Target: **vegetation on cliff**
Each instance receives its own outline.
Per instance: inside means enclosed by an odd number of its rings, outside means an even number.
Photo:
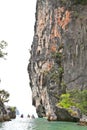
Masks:
[[[7,41],[6,43],[3,39],[0,43],[0,58],[4,58],[5,55],[7,55],[7,52],[4,52],[4,48],[5,49],[7,45]]]
[[[33,96],[33,103],[36,107],[37,111],[37,114],[43,117],[43,115],[48,115],[48,113],[50,113],[58,120],[67,120],[67,116],[69,117],[67,121],[72,121],[72,117],[67,114],[67,112],[64,116],[65,110],[67,110],[71,111],[70,108],[75,107],[75,111],[77,108],[77,113],[79,113],[78,110],[80,110],[82,114],[87,113],[86,110],[86,101],[87,79],[87,53],[86,49],[87,45],[87,5],[86,6],[87,0],[47,0],[43,1],[37,0],[36,14],[35,33],[32,47],[31,54],[30,62],[28,68],[30,79],[30,85],[32,90]],[[77,114],[77,117],[73,115],[73,117],[80,118],[80,114]],[[80,97],[83,96],[83,98]],[[57,106],[55,105],[58,104]],[[59,114],[62,113],[61,115]]]
[[[8,106],[5,105],[5,102],[8,102],[10,100],[8,99],[10,95],[7,91],[3,90],[0,90],[0,122],[7,121],[11,120],[12,118],[16,118],[16,107]]]
[[[9,101],[9,98],[10,94],[8,93],[9,92],[3,89],[1,90],[0,88],[0,122],[6,121],[10,121],[12,118],[16,118],[16,107],[6,106],[5,103]],[[5,49],[7,45],[7,41],[6,43],[4,40],[0,42],[0,58],[5,58],[5,57],[7,54],[7,52],[4,52],[4,48]]]
[[[74,5],[75,4],[79,4],[83,5],[87,4],[87,0],[73,0]],[[66,0],[60,0],[64,3],[66,3],[68,1]],[[72,2],[72,0],[67,0],[70,1]]]
[[[7,91],[3,90],[0,90],[0,101],[4,103],[9,101],[9,99],[8,99],[10,95]]]
[[[87,0],[75,0],[75,3],[78,4],[87,4]]]
[[[79,90],[74,90],[72,91],[71,91],[65,94],[63,94],[60,96],[60,100],[58,104],[58,106],[60,106],[64,108],[69,109],[73,106],[74,106],[80,109],[82,113],[85,113],[83,114],[87,115],[87,90],[77,91]]]

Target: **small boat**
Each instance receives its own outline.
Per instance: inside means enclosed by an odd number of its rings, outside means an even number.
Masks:
[[[28,113],[27,117],[30,118],[30,115]]]
[[[20,117],[23,118],[24,117],[22,113]]]
[[[31,119],[35,119],[35,116],[33,115],[32,114]]]

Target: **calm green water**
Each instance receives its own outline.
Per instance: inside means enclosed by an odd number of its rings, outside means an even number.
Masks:
[[[26,119],[22,118],[24,119],[18,118],[16,119],[15,119],[9,122],[0,123],[0,130],[87,130],[87,129],[86,125],[84,128],[84,126],[80,126],[75,123],[67,122],[69,123],[65,122],[49,122],[45,119],[37,119],[39,118],[35,119],[31,119],[25,118]]]

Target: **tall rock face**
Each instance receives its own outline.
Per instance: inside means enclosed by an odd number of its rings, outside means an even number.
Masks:
[[[36,108],[37,113],[39,117],[48,116],[49,114],[53,115],[54,119],[61,120],[73,120],[73,118],[63,109],[57,108],[57,104],[59,100],[59,96],[67,91],[71,90],[75,88],[79,90],[87,89],[87,5],[78,4],[79,0],[37,0],[36,11],[36,15],[35,30],[33,42],[31,48],[31,55],[29,64],[28,69],[30,80],[30,84],[32,92],[32,102],[33,104]],[[60,112],[62,114],[62,118],[60,114]]]

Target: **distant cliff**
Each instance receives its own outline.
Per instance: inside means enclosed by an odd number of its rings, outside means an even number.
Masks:
[[[32,92],[32,102],[36,109],[38,116],[41,117],[47,116],[49,119],[49,115],[54,120],[57,120],[76,121],[78,116],[72,116],[67,110],[62,107],[62,108],[57,105],[60,100],[60,96],[72,90],[80,91],[85,90],[87,89],[87,2],[86,0],[82,0],[82,2],[79,0],[37,0],[36,11],[36,19],[34,33],[34,37],[33,42],[31,48],[31,55],[29,64],[28,69],[30,80],[30,84]]]

